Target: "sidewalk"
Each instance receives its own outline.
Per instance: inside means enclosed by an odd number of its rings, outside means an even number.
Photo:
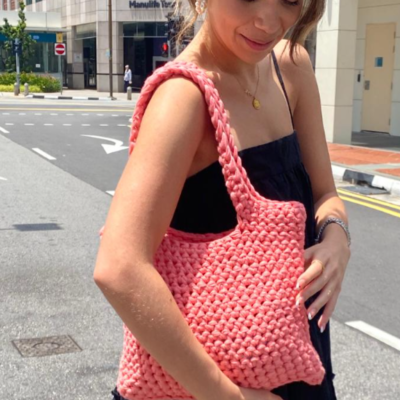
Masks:
[[[391,136],[383,133],[367,132],[357,132],[352,134],[352,145],[328,144],[332,167],[335,178],[346,181],[367,184],[372,187],[384,189],[393,194],[400,195],[400,137]]]
[[[33,93],[26,96],[21,92],[19,96],[15,96],[14,93],[8,92],[0,92],[0,99],[43,99],[66,100],[82,100],[105,101],[111,101],[109,92],[99,92],[95,90],[82,90],[64,89],[62,93],[58,92],[54,93]],[[129,101],[126,93],[115,92],[113,95],[113,101]],[[134,92],[132,94],[132,102],[136,101],[140,93]]]

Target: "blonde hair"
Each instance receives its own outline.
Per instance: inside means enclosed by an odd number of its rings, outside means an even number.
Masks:
[[[295,61],[293,56],[296,48],[296,44],[300,44],[304,46],[305,41],[307,37],[314,29],[323,15],[326,7],[326,0],[304,0],[300,16],[296,23],[289,31],[286,36],[290,44],[290,55],[292,60]],[[176,0],[175,2],[174,15],[184,15],[184,19],[176,36],[176,41],[180,44],[186,33],[194,26],[198,16],[195,5],[196,0]],[[184,7],[188,4],[190,8]],[[182,14],[182,8],[184,8],[184,12]]]

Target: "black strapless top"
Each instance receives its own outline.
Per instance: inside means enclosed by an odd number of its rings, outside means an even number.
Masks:
[[[298,201],[304,204],[307,212],[306,235],[305,247],[309,247],[313,244],[315,236],[315,228],[314,205],[311,184],[308,174],[302,162],[300,149],[296,130],[293,133],[277,140],[239,151],[239,155],[250,180],[254,187],[260,195],[273,200]],[[220,164],[217,161],[186,180],[175,212],[170,227],[184,231],[197,233],[222,232],[235,228],[237,222],[236,213],[228,193]]]

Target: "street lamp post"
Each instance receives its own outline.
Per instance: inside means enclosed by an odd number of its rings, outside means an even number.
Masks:
[[[113,99],[113,74],[112,55],[113,51],[112,44],[112,0],[108,0],[108,18],[109,48],[109,82],[110,94],[110,98]]]

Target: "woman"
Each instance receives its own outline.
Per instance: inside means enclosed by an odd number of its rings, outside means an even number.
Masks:
[[[190,79],[176,77],[166,80],[154,92],[142,120],[139,137],[116,190],[106,223],[107,227],[100,247],[94,275],[95,282],[138,341],[174,379],[198,400],[335,400],[330,352],[329,321],[336,304],[350,255],[345,207],[336,192],[322,123],[321,106],[313,70],[305,48],[295,43],[316,24],[324,9],[324,0],[211,0],[199,2],[190,0],[191,8],[199,14],[207,10],[205,21],[197,35],[176,60],[194,63],[206,71],[218,90],[229,116],[233,138],[251,182],[260,194],[271,199],[302,201],[307,211],[306,244],[306,270],[298,280],[298,304],[304,303],[308,313],[311,339],[327,372],[321,385],[311,386],[303,382],[296,382],[277,388],[271,392],[238,387],[221,372],[190,331],[166,285],[153,266],[153,256],[169,226],[188,232],[222,232],[235,227],[236,217],[224,184],[216,147],[215,134],[202,93]],[[321,243],[316,244],[315,239],[322,226]],[[287,42],[282,38],[291,29],[291,41]],[[115,389],[114,399],[124,399]]]

